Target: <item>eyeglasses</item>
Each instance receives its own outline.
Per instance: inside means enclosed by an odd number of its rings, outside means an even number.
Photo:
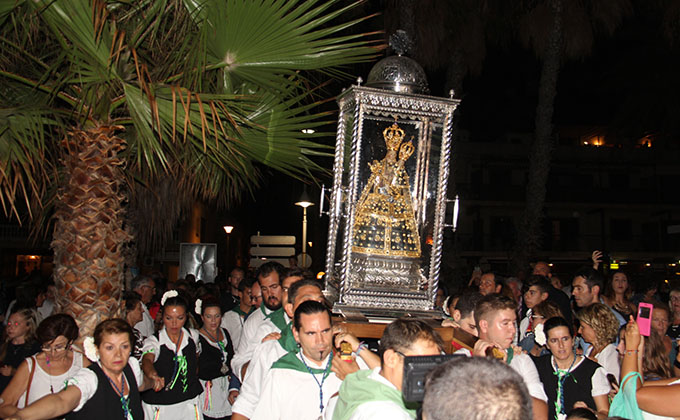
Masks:
[[[680,296],[672,296],[670,297],[670,301],[671,301],[675,302],[680,301]]]
[[[46,353],[56,353],[61,352],[66,350],[70,347],[70,343],[65,343],[67,344],[63,344],[49,347],[42,347],[41,350]]]
[[[154,292],[156,291],[156,287],[153,287],[148,285],[144,285],[139,288],[149,288],[153,290]]]

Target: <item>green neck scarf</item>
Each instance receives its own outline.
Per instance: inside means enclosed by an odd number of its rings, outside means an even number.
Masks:
[[[292,330],[292,322],[289,322],[286,327],[281,330],[281,336],[278,341],[282,348],[288,352],[295,352],[299,349],[297,347],[297,343],[295,340]]]
[[[265,318],[270,320],[281,332],[286,328],[287,322],[285,319],[285,313],[283,309],[284,308],[280,308],[265,316]]]
[[[374,401],[392,401],[408,413],[411,418],[416,419],[417,404],[413,403],[406,403],[403,399],[402,393],[398,390],[387,385],[369,378],[373,370],[359,370],[359,371],[346,376],[339,390],[339,396],[335,410],[333,414],[333,420],[348,420],[359,406],[364,403]]]
[[[322,368],[321,369],[312,367],[308,365],[306,366],[301,359],[297,357],[298,348],[296,344],[296,349],[293,351],[286,354],[272,364],[272,369],[277,368],[294,370],[307,373],[311,372],[315,374],[325,374],[326,377],[330,373],[330,369],[327,370]],[[330,357],[332,360],[333,354],[331,351]]]

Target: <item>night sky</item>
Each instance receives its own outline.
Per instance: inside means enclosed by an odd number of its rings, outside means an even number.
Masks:
[[[632,15],[626,18],[612,37],[597,36],[591,55],[583,59],[564,62],[559,77],[553,122],[556,127],[576,125],[604,126],[621,140],[633,143],[645,134],[654,133],[677,143],[680,109],[678,71],[680,67],[680,53],[662,33],[659,13],[639,1]],[[488,45],[481,73],[467,76],[464,81],[461,104],[457,112],[460,128],[470,131],[471,139],[488,142],[501,137],[508,131],[533,132],[540,74],[540,62],[533,52],[514,42],[503,47]],[[232,216],[249,223],[245,228],[254,234],[258,229],[264,234],[285,234],[300,235],[302,211],[293,203],[302,191],[302,183],[265,170],[266,176],[262,187],[253,199],[245,197],[243,203],[233,209]],[[309,238],[317,243],[324,240],[328,222],[326,217],[319,219],[317,205],[309,210]],[[444,70],[434,71],[426,68],[432,96],[445,96]],[[336,95],[344,88],[356,83],[354,79],[331,83],[328,95]],[[366,80],[372,63],[355,67],[349,72]],[[317,247],[312,252],[318,262],[325,252]],[[318,189],[312,185],[309,193],[318,202]],[[333,162],[329,159],[321,162],[330,170]],[[329,186],[329,179],[321,176],[318,181]],[[337,111],[335,101],[328,105]],[[277,217],[271,217],[272,211],[276,211]],[[331,145],[334,138],[327,138]]]

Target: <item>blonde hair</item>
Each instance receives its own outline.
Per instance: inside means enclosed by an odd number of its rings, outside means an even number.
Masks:
[[[603,346],[614,342],[618,336],[619,327],[619,323],[612,311],[607,305],[600,303],[594,303],[580,310],[577,317],[581,323],[585,323],[593,329],[596,335],[597,343],[591,343]]]

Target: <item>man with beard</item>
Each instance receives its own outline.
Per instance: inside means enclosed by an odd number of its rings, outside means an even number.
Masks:
[[[260,287],[263,300],[261,306],[253,311],[248,317],[244,324],[240,339],[239,345],[232,360],[232,368],[234,373],[242,380],[247,364],[250,360],[253,352],[258,343],[260,343],[264,336],[258,336],[258,331],[260,326],[265,320],[269,316],[274,312],[281,307],[282,290],[281,281],[285,273],[285,269],[281,264],[274,262],[271,262],[261,265],[256,273],[257,281]]]
[[[306,301],[299,305],[294,314],[292,333],[300,348],[287,353],[273,364],[265,378],[260,399],[251,418],[252,420],[315,419],[319,418],[332,395],[338,391],[342,382],[331,369],[333,341],[331,315],[328,309],[321,303],[314,301]]]

